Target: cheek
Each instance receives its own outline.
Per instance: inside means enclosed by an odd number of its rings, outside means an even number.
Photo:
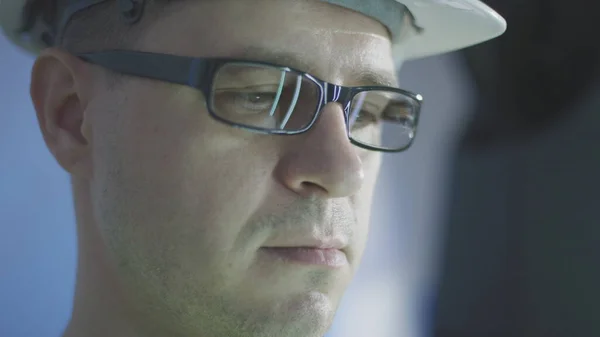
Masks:
[[[230,128],[212,120],[196,98],[194,102],[189,91],[164,94],[165,90],[143,87],[144,96],[129,93],[130,99],[120,106],[118,116],[113,123],[105,123],[106,129],[99,130],[95,164],[95,193],[101,222],[110,240],[116,240],[119,247],[132,250],[122,255],[141,255],[147,258],[184,269],[198,268],[200,263],[206,268],[223,263],[228,253],[236,248],[233,244],[247,221],[257,208],[266,187],[269,169],[263,165],[272,161],[265,157],[265,151],[258,151],[260,144],[242,136],[233,135]],[[148,97],[138,101],[132,97]]]
[[[373,197],[375,187],[379,173],[381,160],[381,155],[377,153],[367,153],[363,158],[362,156],[365,174],[364,183],[361,189],[354,198],[354,202],[356,206],[356,212],[358,220],[358,226],[356,236],[358,239],[356,243],[356,250],[360,258],[365,248],[369,231]]]

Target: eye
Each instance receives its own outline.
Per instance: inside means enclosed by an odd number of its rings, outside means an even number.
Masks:
[[[378,120],[378,116],[374,114],[367,110],[361,110],[356,120],[357,123],[367,124],[368,123],[376,123]]]
[[[245,93],[241,92],[236,94],[235,101],[235,105],[239,107],[241,112],[245,111],[260,112],[264,112],[269,111],[272,107],[275,101],[276,93],[266,92],[259,92]]]
[[[399,124],[401,124],[408,127],[412,127],[414,123],[414,107],[410,103],[406,102],[395,102],[394,104],[390,104],[383,112],[382,117],[385,121],[393,122]]]
[[[261,104],[271,103],[273,102],[274,94],[270,93],[249,93],[247,94],[240,94],[242,99],[254,104]]]
[[[364,109],[359,111],[358,115],[352,120],[350,121],[352,130],[358,130],[372,126],[376,125],[380,122],[378,116],[367,110]]]

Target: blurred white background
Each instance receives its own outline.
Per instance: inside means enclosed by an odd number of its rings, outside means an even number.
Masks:
[[[403,88],[420,93],[426,97],[417,141],[411,150],[401,155],[386,155],[376,196],[370,241],[360,270],[348,292],[328,337],[391,337],[404,336],[419,337],[428,335],[427,325],[435,296],[434,289],[440,230],[449,160],[469,110],[471,86],[456,55],[450,55],[405,63],[401,73]],[[29,96],[29,77],[33,58],[11,45],[0,35],[0,176],[0,337],[59,337],[70,315],[76,263],[76,235],[68,177],[54,161],[43,143]]]

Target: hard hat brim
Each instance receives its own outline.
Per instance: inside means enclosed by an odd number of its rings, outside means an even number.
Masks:
[[[405,60],[416,59],[457,50],[487,41],[501,35],[506,29],[506,21],[496,12],[478,0],[393,0],[405,6],[409,10],[414,21],[412,25],[420,28],[417,32],[413,29],[409,32],[394,32],[394,57],[400,62]],[[27,0],[0,1],[0,24],[6,36],[15,44],[36,55],[46,47],[34,34],[26,34],[19,32],[22,26],[23,10]],[[360,11],[359,7],[351,5],[357,1],[348,1],[346,6],[344,1],[336,1],[349,8]]]

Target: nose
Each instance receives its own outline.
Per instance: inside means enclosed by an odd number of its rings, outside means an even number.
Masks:
[[[317,195],[332,198],[346,197],[356,194],[361,188],[364,178],[363,164],[356,148],[348,139],[343,111],[339,103],[329,103],[323,109],[320,116],[310,130],[306,133],[298,136],[294,136],[277,166],[275,172],[280,182],[289,189],[302,196],[309,197]]]

